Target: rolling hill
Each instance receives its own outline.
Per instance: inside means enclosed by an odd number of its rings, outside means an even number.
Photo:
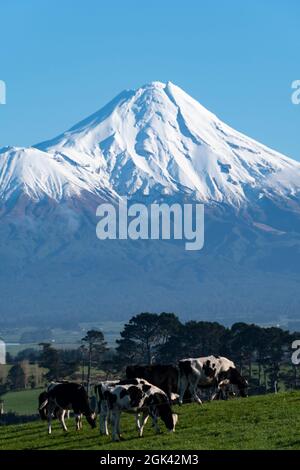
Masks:
[[[150,423],[146,424],[144,438],[138,438],[135,428],[134,417],[129,415],[122,415],[121,425],[123,430],[123,441],[116,443],[111,442],[111,438],[100,436],[98,430],[90,430],[85,421],[83,431],[79,433],[74,430],[74,422],[72,417],[68,424],[69,430],[66,435],[55,423],[52,435],[48,437],[46,423],[39,422],[22,425],[0,427],[0,450],[15,450],[35,449],[46,450],[114,450],[132,450],[136,449],[147,450],[217,450],[224,449],[228,450],[263,449],[300,449],[300,415],[299,411],[300,399],[300,392],[280,393],[276,395],[268,395],[225,401],[206,403],[202,406],[193,404],[176,407],[176,411],[179,415],[179,421],[175,434],[170,434],[164,431],[161,435],[155,435]]]

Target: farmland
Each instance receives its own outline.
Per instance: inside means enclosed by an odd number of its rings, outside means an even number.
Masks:
[[[54,424],[52,436],[47,436],[47,424],[39,421],[28,424],[5,426],[0,427],[0,449],[50,449],[109,450],[115,449],[168,450],[178,449],[185,450],[224,449],[300,449],[300,392],[283,392],[283,393],[263,395],[242,399],[206,403],[202,406],[191,404],[174,408],[179,416],[179,422],[175,434],[168,434],[162,425],[163,434],[155,435],[150,423],[147,424],[143,438],[138,438],[135,428],[133,416],[123,414],[121,421],[123,440],[117,443],[111,442],[111,438],[100,436],[98,430],[91,430],[85,421],[83,431],[75,432],[73,418],[68,423],[69,431],[65,435],[57,422]]]
[[[20,415],[31,415],[36,413],[38,405],[38,397],[42,390],[44,389],[40,389],[26,390],[13,392],[9,392],[1,397],[4,400],[6,412],[12,412],[16,413]]]

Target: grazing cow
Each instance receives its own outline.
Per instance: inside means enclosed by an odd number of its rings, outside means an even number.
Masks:
[[[137,379],[136,378],[132,379],[114,380],[108,381],[104,381],[95,385],[94,389],[97,402],[97,407],[100,418],[99,420],[100,428],[100,433],[104,435],[109,435],[108,428],[108,421],[111,421],[111,414],[106,397],[105,391],[112,391],[116,385],[136,385],[140,383],[144,384],[146,380],[142,379]],[[138,431],[140,428],[140,413],[136,413],[135,415],[136,423],[136,427]]]
[[[245,378],[241,376],[234,363],[225,357],[213,356],[214,355],[205,357],[184,359],[179,362],[179,401],[182,405],[184,395],[187,389],[191,392],[193,398],[197,403],[201,404],[202,402],[197,392],[203,387],[218,387],[219,383],[227,379],[231,385],[236,385],[242,397],[247,396],[247,390],[248,384]]]
[[[51,383],[47,389],[47,397],[40,407],[40,413],[44,414],[42,410],[47,406],[48,416],[48,432],[50,435],[52,430],[51,425],[53,415],[57,415],[65,432],[67,428],[64,420],[67,410],[71,409],[74,411],[76,424],[76,430],[82,429],[82,415],[84,415],[92,428],[96,428],[96,415],[92,411],[90,407],[87,393],[82,385],[70,382],[68,383]]]
[[[152,365],[140,365],[128,366],[126,369],[126,378],[131,379],[138,377],[142,378],[152,384],[156,386],[165,392],[169,398],[171,402],[176,399],[178,391],[178,381],[179,377],[178,368],[173,365],[167,365],[156,364]]]
[[[129,412],[137,414],[142,413],[141,425],[137,419],[138,433],[142,438],[144,427],[150,415],[157,433],[160,432],[157,421],[160,417],[170,432],[175,431],[175,426],[178,418],[176,414],[173,414],[171,408],[168,397],[164,391],[142,379],[136,378],[137,379],[126,380],[104,390],[103,391],[103,396],[107,403],[107,408],[111,413],[113,429],[112,434],[113,440],[120,440],[120,416],[122,411]]]

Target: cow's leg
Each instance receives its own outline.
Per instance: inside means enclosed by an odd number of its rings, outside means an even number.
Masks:
[[[117,424],[117,432],[120,439],[121,437],[120,423],[121,413],[118,413]]]
[[[50,435],[52,432],[52,420],[53,414],[55,410],[56,407],[55,404],[54,404],[49,401],[48,406],[48,434]]]
[[[52,413],[48,411],[48,434],[50,435],[52,432],[52,427],[51,423],[52,419]]]
[[[102,433],[103,434],[107,436],[109,435],[108,426],[108,417],[106,414],[103,418]]]
[[[120,412],[119,410],[113,410],[111,415],[112,423],[112,440],[115,441],[119,441],[120,439],[118,432],[118,424]]]
[[[82,429],[82,414],[80,413],[79,413],[75,414],[76,431],[80,431],[78,430]]]
[[[141,426],[140,423],[140,413],[136,413],[135,417],[136,423],[136,427],[137,431],[139,431]]]
[[[161,433],[161,431],[158,424],[158,417],[159,416],[155,415],[152,417],[153,421],[153,425],[156,433],[159,434]]]
[[[62,427],[65,432],[67,432],[67,429],[64,418],[65,418],[66,410],[61,410],[59,418],[59,420],[61,423]]]
[[[183,403],[183,401],[184,395],[187,389],[188,385],[188,381],[186,376],[182,375],[180,378],[179,395],[179,404],[182,405]]]
[[[109,435],[108,426],[108,422],[109,418],[111,420],[110,410],[109,412],[108,408],[105,412],[104,417],[104,423],[103,421],[104,429],[104,434],[108,436]]]
[[[106,436],[110,435],[109,434],[108,429],[108,423],[111,423],[111,412],[106,401],[102,401],[100,405],[100,417],[99,422],[100,420],[100,433],[105,435]]]
[[[100,416],[99,420],[100,424],[100,433],[109,436],[108,427],[109,410],[107,406],[107,405],[102,403],[100,406]]]
[[[138,430],[139,437],[142,437],[143,435],[143,433],[144,427],[149,417],[149,413],[145,411],[144,413],[143,411],[142,418],[140,424],[140,426]]]
[[[198,377],[197,377],[194,376],[190,378],[190,384],[189,389],[191,393],[192,397],[196,403],[201,404],[202,404],[202,401],[198,395],[197,390],[198,392],[198,381],[199,381]]]

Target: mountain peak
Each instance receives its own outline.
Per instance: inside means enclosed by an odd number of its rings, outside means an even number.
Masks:
[[[179,87],[170,82],[153,81],[135,90],[125,90],[100,110],[53,139],[29,149],[17,150],[16,166],[8,165],[16,151],[8,148],[0,157],[0,189],[2,196],[10,188],[15,188],[16,181],[23,182],[30,194],[44,194],[58,200],[64,197],[84,191],[95,193],[105,191],[115,195],[137,196],[141,194],[165,194],[177,196],[190,195],[195,199],[211,204],[224,203],[238,208],[245,204],[256,202],[263,197],[294,196],[300,192],[300,164],[264,146],[229,127]]]
[[[156,88],[163,89],[165,88],[167,84],[163,82],[159,81],[152,81],[142,86],[141,88]]]

